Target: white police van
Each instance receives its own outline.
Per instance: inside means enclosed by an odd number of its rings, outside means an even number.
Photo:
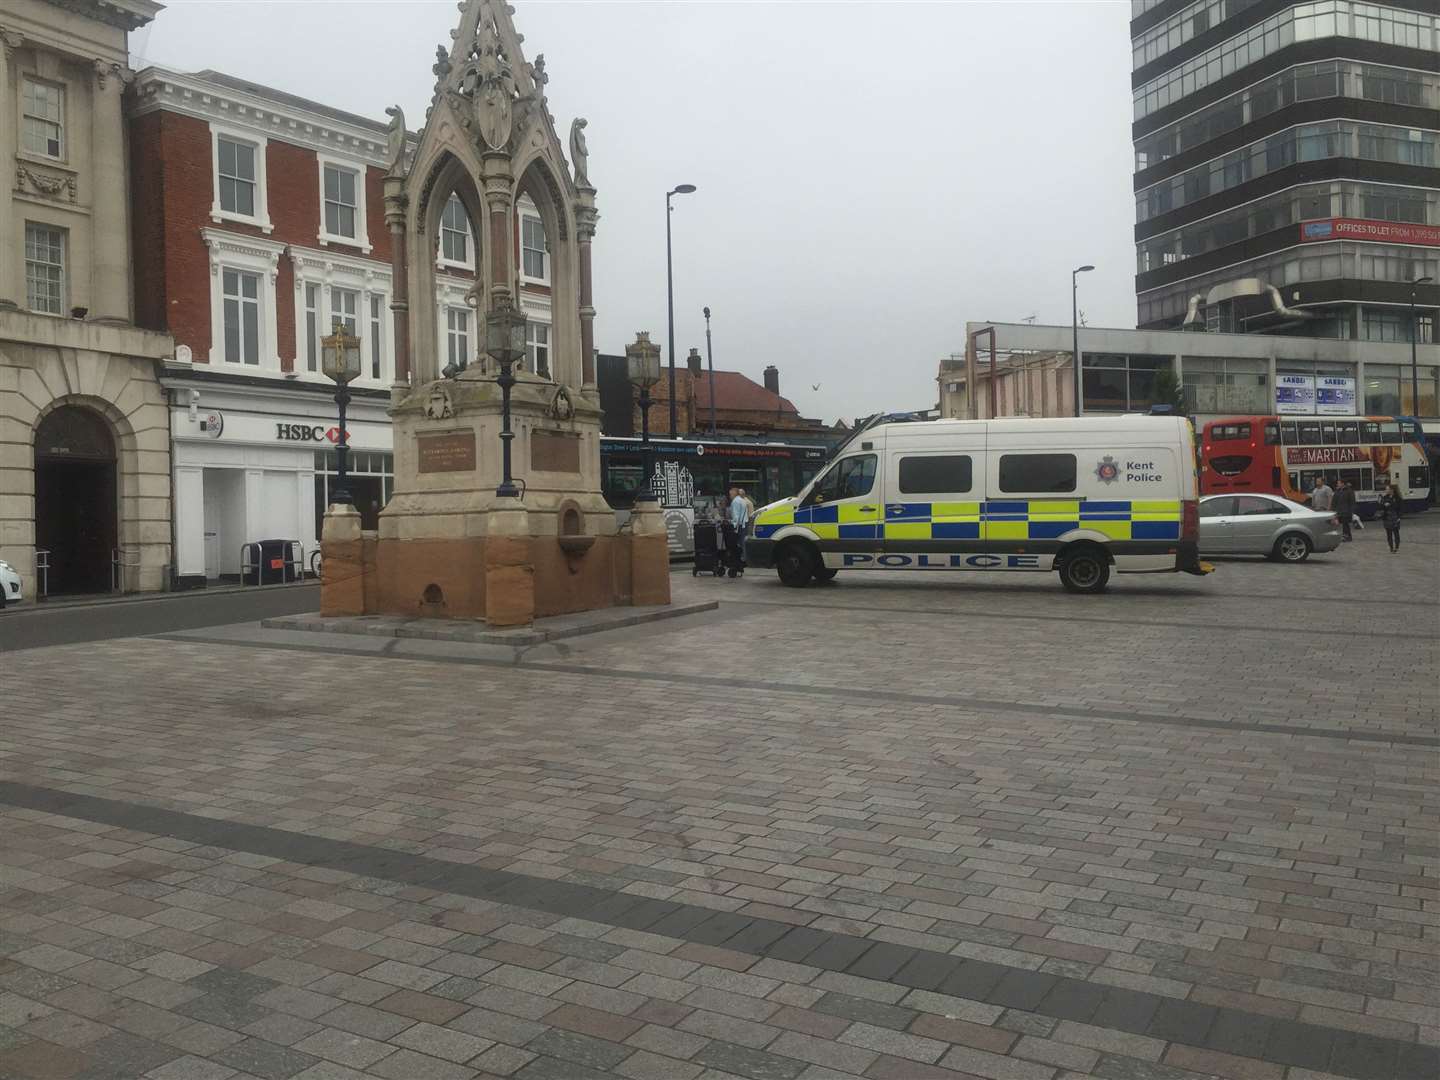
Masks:
[[[783,584],[798,587],[832,579],[841,570],[959,570],[1057,572],[1065,589],[1077,592],[1103,592],[1111,573],[1210,572],[1198,558],[1198,497],[1193,434],[1189,420],[1178,416],[1127,415],[1110,417],[884,422],[862,429],[838,450],[832,463],[796,496],[761,507],[746,530],[745,555],[749,567],[775,567]]]

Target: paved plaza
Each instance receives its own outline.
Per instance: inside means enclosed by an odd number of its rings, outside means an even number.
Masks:
[[[786,591],[767,573],[733,582],[674,575],[676,600],[721,599],[718,611],[526,648],[268,630],[254,623],[7,653],[0,733],[0,1078],[314,1079],[692,1080],[1062,1080],[1433,1078],[1440,1069],[1440,798],[1436,704],[1440,691],[1440,515],[1406,522],[1402,554],[1389,556],[1379,528],[1299,567],[1229,559],[1210,577],[1118,577],[1105,597],[1067,596],[1051,576],[843,574],[834,586]]]

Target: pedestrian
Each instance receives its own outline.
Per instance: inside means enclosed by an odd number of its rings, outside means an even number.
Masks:
[[[1342,478],[1337,479],[1337,484],[1333,494],[1333,509],[1340,522],[1343,540],[1348,542],[1353,539],[1351,528],[1356,505],[1356,499],[1354,489]]]
[[[1400,531],[1402,500],[1398,487],[1392,481],[1380,497],[1380,515],[1383,523],[1390,552],[1397,553],[1400,545]]]
[[[748,494],[745,488],[740,488],[740,496],[746,504],[747,510],[747,519],[754,515],[756,507],[754,500]]]
[[[1310,496],[1312,509],[1322,511],[1332,509],[1333,491],[1326,483],[1323,474],[1318,474]]]
[[[745,526],[749,517],[747,506],[738,487],[732,487],[729,492],[729,502],[724,522],[725,536],[729,565],[729,577],[734,578],[743,573],[743,537]]]

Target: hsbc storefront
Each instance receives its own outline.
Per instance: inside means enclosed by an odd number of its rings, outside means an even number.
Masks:
[[[170,382],[173,467],[175,569],[177,587],[194,587],[239,577],[243,544],[273,539],[300,541],[307,561],[317,546],[321,523],[336,476],[336,407],[327,387],[242,387],[187,379]],[[388,394],[355,391],[347,411],[350,454],[350,488],[364,528],[373,529],[393,486],[392,430],[387,412]]]

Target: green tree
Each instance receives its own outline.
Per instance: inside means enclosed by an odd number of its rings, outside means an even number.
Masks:
[[[1157,372],[1153,394],[1154,404],[1169,405],[1178,413],[1184,413],[1183,394],[1180,381],[1173,369],[1166,367]]]

